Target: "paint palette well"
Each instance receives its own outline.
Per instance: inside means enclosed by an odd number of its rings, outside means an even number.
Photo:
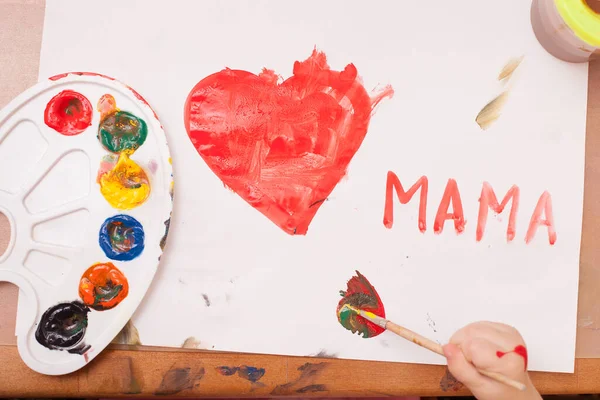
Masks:
[[[102,351],[125,325],[140,303],[154,277],[165,242],[172,206],[172,171],[166,137],[157,116],[137,92],[112,78],[90,73],[70,73],[53,77],[27,90],[0,112],[0,212],[6,215],[11,225],[11,240],[7,250],[0,258],[0,280],[15,283],[20,289],[16,330],[20,355],[29,367],[41,373],[56,375],[72,372],[82,367]]]

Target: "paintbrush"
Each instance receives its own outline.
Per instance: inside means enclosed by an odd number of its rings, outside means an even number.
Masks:
[[[442,356],[445,356],[441,345],[421,335],[394,323],[384,318],[378,316],[373,313],[355,308],[347,304],[342,307],[350,310],[378,326],[382,328],[390,331],[416,344]],[[500,373],[477,369],[479,373],[494,380],[512,387],[520,391],[525,391],[527,385],[507,377]]]

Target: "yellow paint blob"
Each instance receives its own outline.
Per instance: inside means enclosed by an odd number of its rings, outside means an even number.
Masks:
[[[144,203],[150,194],[150,185],[149,180],[144,170],[132,160],[126,152],[122,152],[119,156],[118,160],[113,169],[100,176],[99,180],[101,193],[111,206],[117,209],[124,210],[132,209]]]

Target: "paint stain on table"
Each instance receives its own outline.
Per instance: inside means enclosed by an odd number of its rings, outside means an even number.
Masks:
[[[445,373],[440,382],[440,389],[445,392],[452,391],[456,392],[462,389],[465,386],[460,382],[450,373],[449,369],[446,368]]]
[[[300,373],[299,377],[294,380],[284,384],[276,386],[271,393],[273,395],[284,395],[298,393],[306,393],[323,392],[327,391],[326,385],[317,383],[315,382],[320,376],[324,370],[328,367],[328,363],[322,362],[324,363],[307,363],[299,367],[298,370]]]
[[[166,372],[158,388],[154,393],[156,395],[167,396],[176,394],[184,390],[192,389],[198,386],[205,373],[205,369],[202,367],[190,367],[176,368],[174,366]]]
[[[220,366],[215,368],[218,373],[224,376],[231,376],[235,374],[239,377],[252,383],[257,383],[264,375],[266,371],[264,368],[259,368],[251,366],[241,365],[243,366],[232,366],[234,367],[226,366]]]

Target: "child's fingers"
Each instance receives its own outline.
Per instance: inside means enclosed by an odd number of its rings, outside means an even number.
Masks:
[[[467,340],[471,340],[477,338],[486,340],[496,345],[496,349],[491,353],[495,355],[497,351],[506,352],[512,351],[516,346],[524,344],[523,340],[519,333],[513,328],[507,325],[494,324],[490,323],[480,322],[466,326],[455,333],[450,340],[451,343],[461,345],[461,343]]]
[[[523,360],[518,357],[509,357],[509,354],[502,357],[497,357],[498,345],[483,338],[469,339],[463,342],[459,346],[467,360],[471,362],[478,368],[493,372],[499,372],[513,377],[520,376],[524,370]]]
[[[482,375],[476,370],[475,366],[468,361],[459,347],[454,344],[448,344],[443,347],[444,354],[447,360],[448,368],[453,376],[462,383],[466,385],[472,390],[482,385],[485,381]]]

